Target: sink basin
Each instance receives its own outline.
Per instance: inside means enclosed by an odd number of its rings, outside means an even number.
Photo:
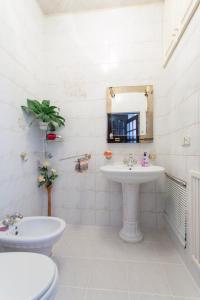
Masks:
[[[143,236],[142,232],[140,228],[140,205],[139,190],[140,184],[153,181],[157,179],[164,172],[164,168],[159,166],[151,166],[147,167],[135,166],[131,168],[125,165],[119,164],[112,165],[107,165],[100,168],[100,170],[104,175],[108,179],[112,181],[118,182],[122,184],[123,200],[123,227],[120,232],[120,237],[124,240],[128,242],[138,242],[142,240]]]
[[[156,180],[159,176],[160,174],[164,172],[164,168],[159,166],[151,166],[147,167],[135,166],[129,169],[129,167],[125,165],[115,164],[117,165],[107,165],[100,168],[101,172],[110,180],[117,182],[124,183],[143,183]]]

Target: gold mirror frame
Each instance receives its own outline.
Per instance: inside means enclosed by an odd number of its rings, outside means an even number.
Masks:
[[[106,106],[107,114],[112,114],[112,103],[114,95],[118,94],[129,93],[143,93],[147,98],[147,102],[146,123],[146,134],[144,135],[140,135],[140,143],[152,143],[153,141],[153,85],[144,85],[142,86],[131,86],[111,87],[107,88],[107,99]],[[120,143],[119,138],[118,141],[116,140],[118,142]]]

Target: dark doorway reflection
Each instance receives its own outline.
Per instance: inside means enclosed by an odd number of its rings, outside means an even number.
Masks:
[[[140,113],[136,112],[129,112],[125,113],[119,113],[107,114],[108,129],[107,136],[107,142],[110,143],[140,143],[140,132],[139,127]]]

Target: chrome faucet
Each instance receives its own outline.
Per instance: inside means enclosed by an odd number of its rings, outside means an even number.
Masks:
[[[3,225],[7,227],[12,226],[18,221],[18,220],[23,218],[23,215],[19,213],[15,213],[14,215],[7,215],[3,221],[2,222]]]
[[[133,166],[137,164],[137,160],[135,159],[134,158],[134,154],[133,153],[129,153],[128,158],[125,158],[123,162],[128,166],[128,167],[130,171],[133,167]]]

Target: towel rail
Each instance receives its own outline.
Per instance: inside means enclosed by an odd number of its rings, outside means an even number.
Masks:
[[[88,160],[91,159],[91,154],[79,154],[81,155],[76,155],[68,156],[60,159],[58,160],[62,161],[74,158],[84,158]]]
[[[177,183],[184,187],[187,187],[187,182],[183,180],[171,175],[166,172],[165,173],[165,174],[168,178]]]

